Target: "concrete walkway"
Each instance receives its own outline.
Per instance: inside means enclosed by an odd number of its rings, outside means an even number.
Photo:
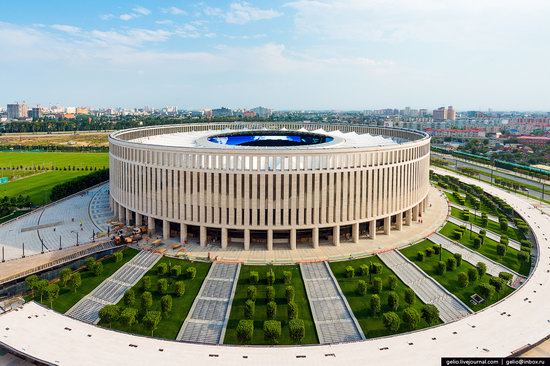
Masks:
[[[83,298],[70,309],[67,311],[66,315],[88,323],[95,324],[99,321],[99,310],[106,305],[118,303],[123,297],[125,292],[139,281],[145,273],[151,269],[162,256],[151,252],[142,251],[121,267],[112,275],[104,281],[90,293]]]
[[[404,256],[398,250],[394,250],[377,255],[405,284],[414,290],[417,295],[424,303],[435,305],[438,309],[441,320],[445,322],[450,322],[455,321],[472,313],[471,309],[441,285]]]
[[[487,229],[478,226],[472,223],[467,222],[455,217],[451,216],[448,219],[448,221],[455,224],[459,226],[464,225],[470,230],[475,233],[479,234],[480,230],[486,230],[486,237],[500,243],[501,236]],[[509,246],[514,249],[521,250],[521,244],[515,240],[509,238]]]
[[[190,310],[188,315],[181,328],[176,338],[177,340],[191,342],[209,344],[222,344],[223,340],[240,271],[240,264],[226,263],[213,263]]]
[[[300,268],[304,282],[318,337],[321,344],[327,344],[356,341],[365,339],[364,334],[348,303],[331,271],[327,262],[318,262],[314,263],[304,263],[300,264]]]
[[[459,253],[462,255],[462,259],[475,266],[480,262],[486,263],[487,269],[487,273],[498,278],[499,272],[506,272],[512,274],[513,277],[512,282],[512,287],[517,288],[525,279],[525,277],[503,265],[490,259],[483,255],[475,251],[470,249],[459,243],[455,242],[448,238],[438,233],[433,233],[428,239],[437,244],[442,245],[442,247],[452,253]]]

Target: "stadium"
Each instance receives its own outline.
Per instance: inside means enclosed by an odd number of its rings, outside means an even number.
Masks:
[[[147,225],[152,232],[162,233],[163,239],[174,239],[186,243],[213,246],[223,249],[230,247],[242,250],[316,248],[323,244],[337,246],[346,241],[356,243],[361,239],[375,239],[377,234],[390,235],[391,231],[401,230],[422,215],[428,205],[430,137],[422,132],[402,129],[356,125],[285,123],[246,123],[240,122],[157,126],[116,131],[110,135],[110,204],[117,218],[129,225]]]

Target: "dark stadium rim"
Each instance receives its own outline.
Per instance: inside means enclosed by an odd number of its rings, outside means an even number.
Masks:
[[[330,136],[310,132],[271,130],[263,131],[243,131],[218,134],[207,138],[208,142],[229,146],[269,147],[305,146],[310,145],[314,145],[332,142],[334,139]]]

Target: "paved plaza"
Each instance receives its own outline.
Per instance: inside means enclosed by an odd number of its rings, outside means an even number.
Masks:
[[[417,295],[424,303],[435,305],[439,310],[441,320],[445,322],[450,322],[458,320],[472,313],[472,311],[463,303],[436,281],[429,276],[405,257],[398,250],[394,250],[379,254],[379,258],[408,286],[414,290]]]
[[[301,263],[300,267],[318,337],[321,344],[326,344],[357,341],[365,339],[363,332],[347,302],[338,284],[326,262],[318,262],[314,263]]]
[[[206,278],[204,280],[198,295],[195,299],[188,316],[184,322],[177,336],[176,340],[210,344],[222,344],[223,340],[240,271],[240,264],[228,263],[213,263]]]
[[[118,303],[122,298],[127,290],[136,284],[146,272],[150,270],[161,257],[160,255],[150,252],[142,251],[121,267],[113,274],[71,308],[67,311],[66,315],[88,323],[94,324],[99,321],[99,310],[106,305]]]

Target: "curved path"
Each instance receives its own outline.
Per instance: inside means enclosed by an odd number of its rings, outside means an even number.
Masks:
[[[539,244],[539,258],[530,280],[504,300],[480,312],[463,318],[457,321],[421,331],[359,342],[302,347],[238,347],[199,345],[129,335],[100,328],[72,319],[32,303],[27,304],[18,311],[12,311],[0,316],[1,343],[10,349],[37,359],[57,364],[74,365],[127,365],[180,365],[184,363],[220,365],[241,365],[245,363],[268,365],[321,365],[364,364],[366,360],[374,360],[377,365],[399,365],[405,360],[410,365],[439,365],[441,356],[501,357],[508,356],[546,337],[550,332],[550,314],[547,307],[550,302],[550,218],[534,207],[525,199],[484,183],[460,176],[463,181],[481,186],[485,190],[506,200],[532,227],[534,236]]]

